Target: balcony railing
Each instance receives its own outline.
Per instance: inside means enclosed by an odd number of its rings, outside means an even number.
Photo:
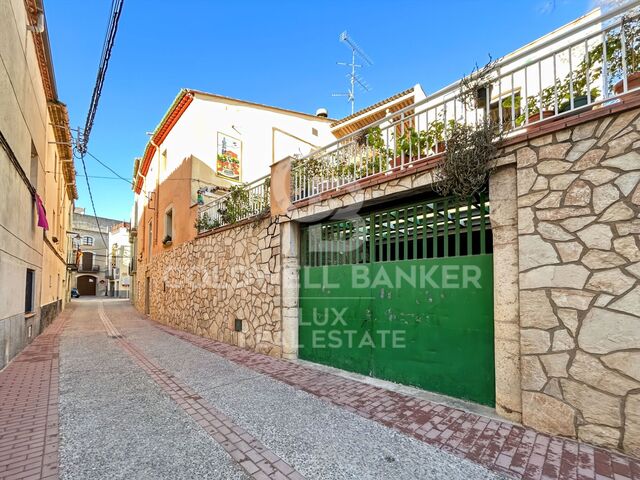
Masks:
[[[337,189],[346,188],[358,180],[410,167],[415,163],[446,152],[448,134],[456,124],[479,126],[489,122],[496,125],[504,136],[514,136],[533,126],[618,101],[618,97],[640,87],[640,21],[636,9],[640,1],[634,1],[607,13],[579,23],[563,32],[492,63],[469,81],[454,83],[420,101],[295,161],[291,173],[292,202],[298,201]],[[468,86],[474,82],[481,87],[470,92]]]
[[[82,265],[82,262],[78,267],[78,272],[81,273],[95,273],[100,271],[100,266],[98,265],[94,265],[90,267],[86,267]]]
[[[247,184],[240,185],[232,188],[230,192],[203,205],[199,208],[196,226],[198,234],[228,224],[232,224],[251,217],[256,216],[268,210],[270,206],[270,176],[266,176]]]

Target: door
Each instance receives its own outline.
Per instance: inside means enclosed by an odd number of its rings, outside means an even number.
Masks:
[[[485,197],[460,202],[453,199],[440,199],[367,213],[358,219],[342,220],[309,226],[302,231],[300,302],[299,353],[301,358],[493,406],[495,402],[492,251],[489,204]]]
[[[96,278],[92,276],[88,275],[77,276],[77,285],[78,293],[82,296],[96,296]]]
[[[93,268],[93,253],[91,252],[83,252],[82,257],[82,270],[84,271],[91,272]]]

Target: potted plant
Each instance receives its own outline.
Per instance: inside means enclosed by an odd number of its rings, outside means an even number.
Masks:
[[[391,167],[394,168],[426,156],[426,150],[429,145],[429,138],[428,131],[424,130],[418,131],[413,128],[410,128],[402,134],[395,134],[395,144],[394,155]]]
[[[430,150],[433,154],[440,154],[444,152],[446,148],[446,139],[449,135],[456,124],[455,120],[448,120],[446,123],[441,120],[436,120],[430,124],[427,130],[428,146]]]

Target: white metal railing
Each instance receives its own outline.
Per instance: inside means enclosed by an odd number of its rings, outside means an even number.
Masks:
[[[483,85],[473,93],[469,103],[469,91],[464,89],[461,82],[456,82],[417,102],[303,157],[293,162],[291,177],[292,198],[294,202],[340,188],[373,175],[403,169],[418,161],[443,153],[446,149],[447,135],[454,124],[478,125],[488,121],[495,122],[506,136],[516,135],[530,126],[617,101],[617,97],[640,87],[640,21],[636,8],[640,2],[636,0],[608,12],[580,22],[563,32],[494,62],[476,85]]]
[[[261,214],[270,208],[270,176],[268,175],[249,183],[232,187],[230,192],[199,207],[196,228],[201,233],[225,225],[234,223]]]

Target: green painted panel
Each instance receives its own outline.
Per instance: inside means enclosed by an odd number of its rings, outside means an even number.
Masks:
[[[301,272],[300,299],[301,316],[299,332],[300,358],[421,388],[493,406],[495,402],[494,385],[493,284],[492,255],[424,259],[367,264],[314,267],[302,267]]]
[[[371,349],[368,345],[360,346],[367,331],[367,325],[371,316],[371,301],[369,288],[364,290],[353,285],[354,268],[369,268],[361,265],[339,265],[341,266],[303,267],[300,272],[300,291],[299,358],[369,375],[371,359]]]
[[[491,406],[495,405],[492,254],[398,262],[374,265],[373,277],[396,279],[393,287],[381,285],[373,289],[373,296],[377,298],[372,304],[372,328],[380,338],[383,332],[399,332],[395,344],[389,342],[372,349],[371,376],[414,386]],[[379,269],[386,270],[385,275],[380,274]]]

